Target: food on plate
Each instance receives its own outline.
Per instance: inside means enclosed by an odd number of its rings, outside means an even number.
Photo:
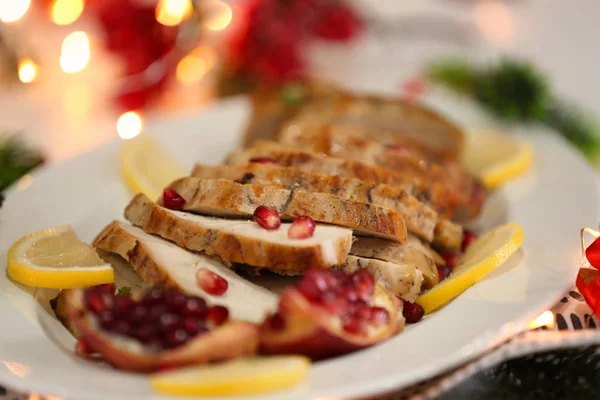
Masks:
[[[255,267],[266,267],[287,274],[298,273],[309,268],[329,268],[344,262],[352,244],[353,237],[351,229],[320,224],[316,227],[312,236],[307,240],[296,240],[288,238],[289,223],[282,224],[279,230],[265,230],[252,220],[231,220],[192,214],[170,210],[153,203],[146,197],[140,194],[135,197],[126,208],[125,215],[128,221],[148,233],[157,235],[174,242],[181,247],[196,252],[204,252],[208,255],[214,255],[227,262],[251,265]]]
[[[252,355],[256,352],[258,343],[258,331],[255,325],[249,322],[236,321],[227,319],[227,308],[220,306],[208,306],[203,298],[184,294],[174,289],[150,289],[139,297],[115,294],[115,287],[109,284],[83,289],[67,289],[64,298],[67,316],[76,326],[80,334],[78,346],[81,355],[98,353],[109,363],[124,370],[146,372],[192,364],[200,364]]]
[[[269,316],[261,326],[260,343],[261,351],[266,354],[302,354],[318,359],[346,353],[378,343],[392,336],[403,328],[404,320],[401,314],[401,302],[387,290],[377,283],[368,271],[361,269],[350,275],[341,271],[312,269],[307,271],[299,282],[281,292],[278,312]]]
[[[78,241],[73,231],[65,227],[26,236],[10,249],[8,274],[21,283],[63,289],[51,303],[58,318],[79,340],[75,352],[81,356],[102,359],[120,369],[143,372],[182,368],[150,376],[151,387],[164,394],[208,395],[254,393],[284,388],[303,379],[310,365],[307,358],[322,359],[356,351],[386,341],[403,330],[405,323],[415,324],[497,268],[520,247],[524,234],[514,222],[498,227],[480,237],[460,225],[480,215],[488,194],[479,181],[491,189],[528,162],[522,147],[499,146],[470,157],[477,169],[472,175],[460,165],[464,141],[462,132],[449,121],[419,106],[401,101],[353,94],[332,87],[308,84],[306,96],[289,110],[278,107],[271,89],[255,97],[255,113],[246,138],[250,146],[232,151],[221,165],[196,164],[190,176],[182,173],[177,164],[157,143],[144,137],[124,142],[120,153],[121,170],[128,185],[137,193],[123,211],[127,222],[112,221],[97,235],[92,248]],[[508,148],[523,152],[507,158]]]
[[[71,226],[65,225],[26,235],[13,244],[8,251],[7,262],[7,275],[15,281],[28,286],[48,288],[73,288],[90,286],[114,282],[114,275],[112,266],[101,259],[92,247],[80,241]]]
[[[273,356],[267,357],[245,358],[209,366],[189,367],[176,370],[157,373],[150,377],[151,386],[158,392],[168,395],[208,396],[242,395],[249,395],[270,392],[290,387],[302,381],[308,373],[310,368],[310,359],[302,356]]]
[[[223,179],[215,180],[207,180],[191,177],[175,180],[168,188],[175,191],[185,200],[184,211],[223,217],[246,217],[254,214],[257,207],[264,206],[274,210],[285,220],[293,220],[300,216],[307,215],[317,221],[351,228],[359,234],[381,237],[402,242],[406,237],[406,225],[400,214],[396,211],[326,193],[282,189],[273,185],[243,184]]]
[[[473,176],[477,176],[488,189],[493,189],[508,181],[525,173],[529,170],[533,162],[533,149],[531,145],[525,142],[520,141],[515,138],[504,133],[494,132],[476,132],[468,137],[463,156],[463,162],[466,168]]]
[[[497,227],[481,236],[470,245],[450,276],[419,297],[417,301],[424,309],[427,314],[453,299],[468,288],[481,280],[502,264],[514,253],[520,248],[525,235],[517,223],[509,223]]]
[[[186,175],[185,171],[179,164],[173,155],[169,154],[160,144],[147,135],[142,135],[135,138],[123,141],[120,151],[120,168],[123,178],[133,193],[142,193],[153,199],[157,198],[162,192],[165,186],[177,178]]]

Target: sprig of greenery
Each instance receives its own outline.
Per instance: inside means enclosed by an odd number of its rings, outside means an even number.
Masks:
[[[495,116],[509,122],[532,123],[541,123],[552,128],[561,134],[581,151],[590,161],[598,161],[600,157],[600,129],[596,121],[574,106],[557,100],[546,77],[532,65],[521,61],[505,60],[500,63],[480,68],[460,60],[451,59],[431,64],[426,72],[429,78],[459,93],[471,96]]]
[[[36,167],[43,163],[43,158],[36,152],[27,147],[17,134],[4,136],[5,138],[0,137],[0,191],[4,190],[13,183]]]
[[[118,295],[131,296],[132,291],[131,287],[120,287],[118,290]]]

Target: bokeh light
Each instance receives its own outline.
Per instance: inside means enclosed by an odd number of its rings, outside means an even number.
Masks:
[[[140,115],[134,111],[126,112],[119,117],[117,121],[117,131],[119,135],[122,139],[131,139],[139,135],[142,129],[143,124]]]
[[[18,69],[18,75],[21,82],[25,83],[29,83],[35,80],[37,73],[37,65],[29,58],[25,58],[19,62]]]
[[[204,25],[206,28],[212,31],[220,31],[226,28],[231,23],[233,15],[231,6],[221,1],[214,0],[203,2],[203,10],[205,14]]]
[[[193,10],[192,1],[190,0],[160,0],[156,7],[156,18],[159,23],[168,26],[172,26],[180,24],[185,19],[190,16]]]
[[[60,65],[64,72],[69,73],[75,73],[84,69],[90,61],[90,46],[89,39],[86,33],[81,31],[76,31],[68,35],[64,40],[62,44],[60,59]]]
[[[56,0],[53,5],[51,11],[51,18],[53,22],[59,25],[67,25],[72,23],[76,21],[82,13],[84,8],[85,4],[84,0]]]
[[[7,23],[14,22],[20,19],[25,15],[28,10],[30,6],[31,0],[0,0],[0,21]]]

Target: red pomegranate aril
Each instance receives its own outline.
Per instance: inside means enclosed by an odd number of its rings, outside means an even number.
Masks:
[[[167,313],[168,310],[165,304],[155,304],[150,307],[149,312],[148,318],[150,322],[151,321],[158,322],[162,316],[163,314]]]
[[[165,293],[164,297],[165,305],[166,303],[169,307],[177,309],[183,305],[186,301],[188,297],[184,294],[178,291],[174,290],[170,290]]]
[[[87,308],[96,313],[110,309],[113,305],[114,301],[114,295],[110,293],[103,291],[92,291],[88,293],[85,299]]]
[[[185,343],[189,338],[189,336],[185,330],[181,329],[176,329],[167,333],[165,337],[165,341],[166,347],[172,347],[170,348],[176,347]]]
[[[296,287],[299,292],[306,298],[310,301],[318,301],[321,299],[322,295],[328,288],[327,272],[315,269],[311,269],[306,271],[304,276],[298,283]]]
[[[206,317],[206,321],[210,322],[216,326],[222,325],[228,319],[229,313],[228,309],[222,306],[214,306],[209,309]]]
[[[159,330],[163,332],[168,331],[175,327],[179,322],[179,316],[175,314],[169,313],[165,314],[163,314],[160,318],[158,323],[159,329]]]
[[[253,214],[253,218],[258,224],[258,225],[267,230],[277,230],[281,225],[281,219],[278,212],[275,210],[261,205],[256,208]]]
[[[360,306],[356,308],[353,314],[357,317],[364,320],[369,320],[371,319],[372,311],[373,309],[367,303],[363,302]]]
[[[145,294],[141,301],[144,304],[149,304],[147,305],[160,303],[163,299],[163,295],[164,293],[163,289],[158,288],[154,288]]]
[[[372,323],[377,327],[382,326],[388,323],[389,321],[389,314],[387,310],[381,307],[372,307],[370,311],[371,311],[370,315],[369,320]]]
[[[360,319],[352,316],[347,317],[342,320],[343,328],[346,332],[348,332],[353,334],[357,334],[361,335],[366,333],[366,331],[365,327]]]
[[[341,290],[343,290],[343,295],[348,301],[353,302],[357,301],[358,299],[358,294],[356,289],[352,287],[345,287]]]
[[[316,226],[315,221],[311,217],[307,216],[300,216],[295,219],[290,226],[288,230],[288,238],[293,239],[305,239],[309,238],[313,236]]]
[[[207,311],[206,302],[200,298],[195,297],[193,298],[188,298],[182,307],[182,311],[183,315],[191,317],[196,317],[201,318],[205,316]]]
[[[115,296],[113,310],[116,315],[125,315],[130,312],[131,309],[135,304],[134,300],[129,296],[121,295],[117,295],[119,296]]]
[[[464,252],[469,248],[471,244],[477,240],[477,235],[473,232],[465,229],[462,242],[461,247],[462,252]]]
[[[339,295],[332,291],[324,292],[320,302],[321,305],[330,312],[334,314],[339,315],[345,314],[348,310],[348,301],[343,297]]]
[[[452,270],[449,266],[445,265],[447,266],[441,266],[437,267],[438,273],[439,282],[440,282],[446,279],[451,274]]]
[[[250,163],[273,164],[277,166],[278,162],[272,158],[266,157],[254,157],[249,160]]]
[[[418,322],[422,319],[424,315],[424,311],[423,307],[416,303],[404,302],[402,312],[405,319],[407,323],[412,324]]]
[[[456,255],[452,253],[448,252],[441,252],[440,254],[445,261],[447,266],[453,270],[455,266],[456,267],[458,259]]]
[[[163,206],[168,209],[172,210],[179,211],[183,209],[185,205],[185,199],[181,196],[173,189],[165,189],[162,196],[163,202]]]
[[[220,296],[224,294],[228,288],[228,282],[223,278],[219,275],[205,268],[200,268],[196,275],[198,286],[200,288],[209,294],[216,296]]]
[[[122,320],[119,320],[114,323],[110,329],[110,332],[121,335],[126,335],[130,334],[131,329],[131,325],[126,321]]]
[[[144,305],[138,304],[133,307],[129,316],[130,320],[135,323],[139,323],[144,321],[148,319],[149,314],[148,310]]]
[[[101,312],[97,314],[98,320],[98,321],[104,330],[105,329],[110,330],[112,327],[115,321],[115,316],[112,310],[107,310]]]
[[[154,325],[153,325],[149,323],[145,323],[141,325],[135,330],[134,336],[144,343],[153,338],[154,338],[157,333],[157,330]]]
[[[357,290],[360,299],[365,300],[369,299],[372,296],[374,288],[374,280],[371,274],[367,270],[363,269],[359,269],[352,274],[351,278],[353,283]]]
[[[204,325],[203,321],[192,317],[187,317],[183,319],[181,326],[190,336],[194,336],[200,333],[207,331],[207,329]]]
[[[286,323],[284,318],[280,313],[276,313],[270,317],[269,324],[270,328],[277,331],[281,331],[281,330],[285,329]]]
[[[600,238],[598,238],[594,240],[594,241],[591,245],[586,248],[585,253],[586,257],[588,261],[594,268],[599,269],[600,269]]]

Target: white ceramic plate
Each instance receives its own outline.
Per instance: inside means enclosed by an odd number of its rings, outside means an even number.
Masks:
[[[574,281],[579,261],[578,231],[585,225],[594,224],[599,220],[594,173],[577,154],[556,136],[530,131],[526,135],[534,144],[537,155],[533,172],[496,192],[490,199],[481,226],[485,229],[505,221],[518,221],[527,235],[522,249],[494,274],[465,293],[446,307],[388,342],[353,354],[314,364],[309,379],[303,384],[289,391],[255,397],[262,399],[295,399],[357,397],[386,392],[410,385],[465,362],[525,327],[527,322],[555,302]],[[16,389],[60,396],[72,400],[119,400],[166,399],[153,394],[143,376],[124,373],[78,359],[70,352],[75,341],[50,314],[34,300],[27,290],[8,281],[4,273],[0,274],[0,382]],[[121,182],[118,169],[118,142],[35,174],[29,187],[24,181],[9,193],[5,206],[0,212],[0,269],[4,269],[7,248],[18,238],[28,232],[67,223],[72,224],[82,239],[90,241],[110,220],[121,218],[122,211],[131,196]],[[218,104],[205,112],[154,125],[151,131],[189,167],[196,161],[219,163],[226,152],[236,147],[248,112],[247,104],[241,99]],[[468,111],[454,109],[454,102],[428,98],[464,123],[473,121]]]

